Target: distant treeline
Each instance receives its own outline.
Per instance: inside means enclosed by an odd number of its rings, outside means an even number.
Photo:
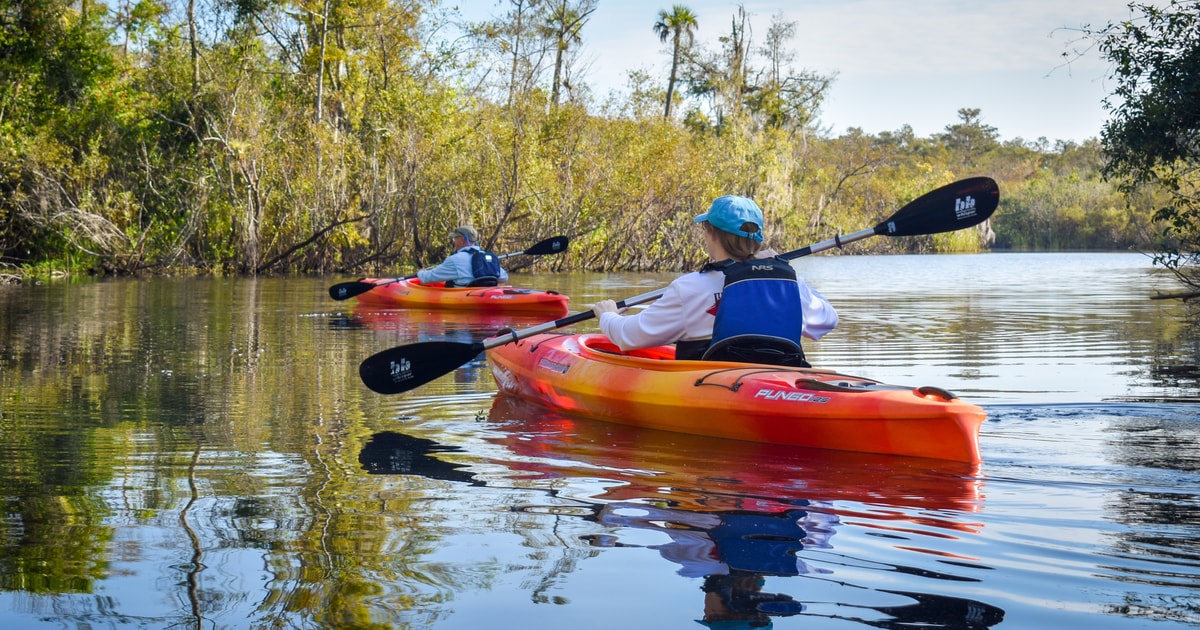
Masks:
[[[796,29],[777,16],[762,43],[751,41],[745,11],[735,12],[718,51],[692,44],[686,14],[662,12],[654,25],[677,69],[662,78],[631,71],[627,91],[599,98],[576,73],[577,56],[595,0],[509,0],[505,16],[484,24],[458,25],[432,1],[342,0],[132,0],[108,6],[94,0],[0,0],[0,272],[18,276],[52,272],[363,273],[425,266],[447,253],[449,228],[471,222],[494,251],[511,253],[554,234],[572,237],[570,252],[536,261],[546,270],[676,270],[694,267],[703,256],[690,219],[719,194],[751,195],[767,211],[769,244],[788,250],[874,225],[907,201],[952,180],[984,174],[1000,182],[1001,206],[990,222],[977,229],[922,238],[872,239],[852,247],[855,253],[1152,248],[1151,200],[1136,208],[1100,176],[1103,157],[1099,142],[1006,141],[969,102],[940,134],[917,138],[909,127],[873,136],[854,129],[837,137],[821,131],[818,112],[834,78],[794,68],[786,45]]]

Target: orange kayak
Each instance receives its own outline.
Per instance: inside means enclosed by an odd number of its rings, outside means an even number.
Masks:
[[[937,387],[902,387],[814,368],[792,368],[728,362],[674,360],[674,348],[664,346],[623,353],[602,334],[567,335],[548,332],[486,350],[499,390],[575,415],[639,427],[753,442],[980,463],[978,436],[986,412]]]
[[[361,281],[380,285],[355,297],[361,304],[393,308],[426,308],[468,310],[484,313],[509,312],[537,313],[553,317],[564,315],[568,312],[568,297],[556,292],[505,286],[471,288],[467,287],[448,288],[424,285],[415,279],[395,281],[381,278],[365,278]]]

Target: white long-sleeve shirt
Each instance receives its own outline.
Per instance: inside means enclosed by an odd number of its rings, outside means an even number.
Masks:
[[[643,310],[631,314],[603,313],[598,321],[601,331],[622,350],[628,350],[685,341],[709,340],[712,335],[718,298],[723,291],[725,276],[721,271],[697,271],[680,276],[669,284],[661,297]],[[798,278],[797,285],[801,296],[803,323],[802,336],[817,340],[835,328],[838,322],[838,315],[832,304],[818,292],[807,285],[804,280]]]

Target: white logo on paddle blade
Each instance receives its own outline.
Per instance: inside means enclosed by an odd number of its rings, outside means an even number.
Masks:
[[[402,358],[398,361],[389,361],[390,375],[394,383],[412,379],[411,363],[407,358]]]
[[[956,198],[955,205],[955,214],[957,220],[970,219],[976,215],[976,201],[972,196],[968,195],[964,198]]]

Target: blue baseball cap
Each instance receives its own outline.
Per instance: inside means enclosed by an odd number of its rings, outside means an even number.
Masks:
[[[754,201],[746,197],[731,195],[727,195],[718,198],[713,201],[708,211],[695,217],[694,221],[698,223],[706,221],[722,231],[752,239],[758,242],[763,242],[764,238],[763,233],[764,219],[762,211]],[[751,223],[757,226],[757,230],[752,232],[743,231],[743,226],[747,223]]]

